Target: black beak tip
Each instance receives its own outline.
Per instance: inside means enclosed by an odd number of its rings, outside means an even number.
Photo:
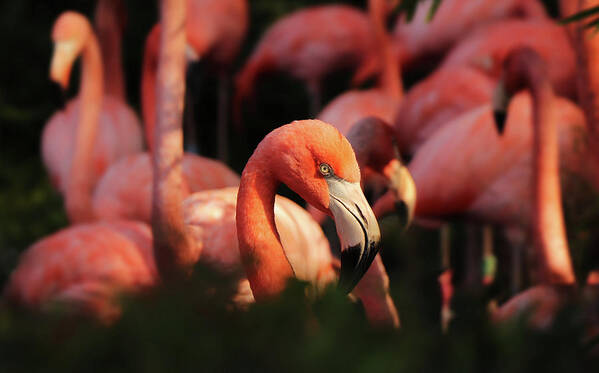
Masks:
[[[345,293],[351,292],[363,274],[358,275],[359,262],[361,250],[359,246],[354,246],[342,251],[340,256],[341,262],[341,266],[338,284],[339,289]]]
[[[505,127],[506,117],[507,119],[507,114],[505,111],[499,110],[494,110],[493,112],[494,120],[497,131],[499,135],[502,135],[504,131]]]
[[[378,252],[378,242],[376,243],[370,243],[369,246],[362,255],[361,247],[357,246],[350,247],[343,251],[342,251],[340,256],[341,262],[340,274],[338,284],[338,288],[346,294],[352,291],[364,275],[372,263]]]

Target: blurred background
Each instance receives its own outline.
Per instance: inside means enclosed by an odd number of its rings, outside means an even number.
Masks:
[[[588,354],[591,345],[579,342],[584,339],[579,309],[566,309],[552,329],[541,332],[530,330],[519,321],[502,328],[491,326],[484,313],[490,298],[500,302],[512,295],[503,273],[499,271],[494,285],[475,293],[459,286],[467,229],[463,223],[451,223],[451,262],[455,274],[456,292],[452,307],[456,315],[448,334],[439,329],[441,299],[437,276],[444,270],[439,249],[439,231],[414,226],[406,233],[399,232],[397,218],[391,216],[382,221],[383,258],[390,276],[392,294],[401,315],[402,332],[373,330],[366,325],[359,305],[351,304],[333,289],[314,303],[305,299],[304,283],[295,283],[277,303],[254,306],[246,313],[229,310],[225,300],[232,290],[217,294],[210,290],[229,281],[205,268],[197,271],[192,281],[136,299],[125,299],[126,311],[123,318],[111,329],[82,322],[66,322],[58,316],[44,318],[0,308],[0,371],[37,371],[46,367],[66,371],[263,371],[287,371],[510,372],[537,370],[546,372],[591,371],[599,366]],[[95,1],[22,1],[0,3],[0,37],[3,47],[0,74],[0,288],[4,287],[11,270],[15,267],[20,253],[36,240],[68,225],[60,195],[52,188],[40,159],[40,134],[47,119],[78,91],[78,71],[74,71],[70,90],[64,92],[47,78],[52,47],[49,33],[55,18],[66,9],[76,10],[92,18]],[[258,142],[276,126],[309,117],[309,100],[303,84],[282,74],[271,74],[261,79],[256,91],[256,111],[244,111],[245,136],[231,135],[230,166],[239,173]],[[581,179],[575,192],[564,197],[569,242],[577,275],[582,279],[597,263],[592,254],[598,238],[594,230],[599,222],[599,198]],[[215,157],[217,78],[211,67],[197,62],[187,72],[188,91],[185,116],[194,116],[200,155]],[[139,114],[141,63],[145,37],[158,18],[155,1],[126,0],[128,14],[123,49],[128,102]],[[275,21],[289,12],[308,6],[334,2],[313,0],[250,0],[250,28],[233,71],[241,66],[265,30]],[[325,104],[347,88],[352,72],[342,71],[328,77],[322,100]],[[544,0],[548,13],[557,18],[557,0]],[[406,90],[422,76],[403,75]],[[364,0],[337,2],[365,8]],[[283,188],[280,193],[300,201],[292,192]],[[334,240],[334,226],[324,229]],[[496,234],[495,245],[501,247],[503,238]]]

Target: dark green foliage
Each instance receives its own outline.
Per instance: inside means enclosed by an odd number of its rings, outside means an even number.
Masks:
[[[599,27],[599,17],[595,17],[589,21],[590,18],[599,14],[599,6],[591,7],[592,8],[585,9],[577,13],[565,18],[559,21],[564,24],[576,22],[583,20],[587,21],[584,26],[588,28],[595,27],[595,28]]]
[[[156,289],[151,293],[123,300],[125,310],[121,319],[109,328],[83,319],[75,321],[63,318],[58,311],[42,318],[25,312],[0,308],[0,366],[3,372],[71,371],[148,372],[176,371],[285,372],[503,372],[591,372],[595,360],[586,353],[578,308],[565,309],[552,329],[542,332],[530,330],[522,319],[500,326],[494,326],[479,313],[465,312],[460,320],[446,334],[417,322],[398,331],[373,330],[364,321],[358,307],[332,288],[316,300],[306,297],[306,284],[294,281],[278,300],[251,306],[247,311],[237,310],[227,300],[234,288],[230,279],[214,273],[204,267],[198,267],[191,281]],[[406,297],[398,303],[410,303]]]

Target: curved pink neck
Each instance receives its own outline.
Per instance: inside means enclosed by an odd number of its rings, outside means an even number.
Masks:
[[[183,177],[182,170],[183,148],[182,117],[185,83],[184,75],[185,67],[185,0],[161,0],[161,35],[156,96],[157,104],[157,117],[155,139],[155,150],[152,154],[153,178],[152,228],[154,236],[154,250],[157,266],[163,278],[177,277],[187,273],[198,259],[199,253],[193,249],[192,241],[185,228],[182,209],[183,193]]]
[[[534,107],[534,122],[535,130],[533,163],[535,200],[534,210],[535,216],[533,225],[535,233],[535,245],[541,256],[544,267],[544,280],[553,283],[574,283],[575,279],[569,253],[562,210],[559,170],[557,127],[557,119],[553,102],[555,98],[548,81],[540,88],[533,89]]]
[[[90,34],[82,52],[82,69],[79,94],[79,115],[76,133],[75,146],[66,193],[66,209],[70,220],[74,222],[80,222],[93,220],[92,195],[94,171],[93,157],[93,148],[101,112],[103,97],[103,89],[102,62],[98,42],[94,34],[90,30]]]
[[[104,64],[104,75],[105,93],[121,100],[125,101],[126,94],[122,61],[122,33],[123,25],[121,24],[124,17],[124,5],[122,0],[98,0],[96,8],[95,19],[95,25],[97,32]]]
[[[247,164],[243,172],[238,193],[236,217],[237,232],[239,241],[239,247],[246,273],[256,300],[260,300],[274,296],[281,292],[284,288],[288,279],[293,276],[293,270],[285,255],[275,224],[274,211],[275,195],[278,182],[274,176],[267,171],[263,171],[264,155],[257,150]]]
[[[520,85],[519,81],[531,90],[533,101],[534,142],[533,149],[533,191],[534,201],[533,234],[535,249],[539,256],[541,279],[544,283],[553,284],[575,284],[575,278],[569,252],[562,209],[561,192],[559,174],[559,153],[557,129],[557,116],[555,110],[555,97],[540,57],[530,50],[523,50],[524,53],[515,53],[511,57],[507,79],[510,84]]]
[[[382,64],[382,70],[379,79],[379,85],[384,92],[390,96],[398,99],[402,99],[403,93],[402,82],[397,59],[392,49],[392,40],[386,31],[385,20],[387,12],[385,0],[369,0],[369,14],[373,25]]]

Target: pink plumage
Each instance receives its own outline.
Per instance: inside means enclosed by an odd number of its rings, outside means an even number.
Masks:
[[[94,214],[101,219],[129,219],[143,221],[149,223],[151,219],[152,191],[152,177],[153,173],[149,153],[138,153],[124,158],[112,166],[100,180],[94,193],[93,202]],[[239,185],[239,176],[221,162],[188,153],[183,157],[183,171],[185,195],[200,191]]]
[[[462,39],[475,29],[481,26],[489,24],[501,19],[510,18],[542,19],[547,17],[543,6],[538,0],[505,0],[501,1],[491,0],[443,0],[430,23],[427,19],[432,0],[426,0],[419,5],[412,21],[406,22],[402,18],[395,24],[394,35],[395,41],[401,52],[402,62],[410,65],[431,56],[440,56],[452,47],[457,41]]]
[[[91,173],[92,177],[91,184],[95,185],[99,179],[109,166],[122,157],[142,150],[142,139],[141,126],[137,117],[133,110],[118,100],[108,96],[103,96],[102,109],[99,120],[97,134],[95,138],[92,153],[93,166]],[[76,142],[76,132],[81,104],[80,100],[76,99],[67,104],[65,109],[54,114],[47,123],[43,131],[41,143],[43,160],[53,185],[62,193],[66,193],[66,181],[69,177],[70,170]]]
[[[105,321],[109,321],[119,314],[119,307],[114,303],[116,294],[123,291],[139,290],[155,283],[157,275],[152,250],[152,235],[148,226],[142,223],[126,221],[116,221],[108,223],[82,224],[66,228],[39,241],[33,245],[24,253],[5,290],[6,295],[14,301],[32,308],[42,308],[56,302],[67,302],[73,307],[96,315]]]

